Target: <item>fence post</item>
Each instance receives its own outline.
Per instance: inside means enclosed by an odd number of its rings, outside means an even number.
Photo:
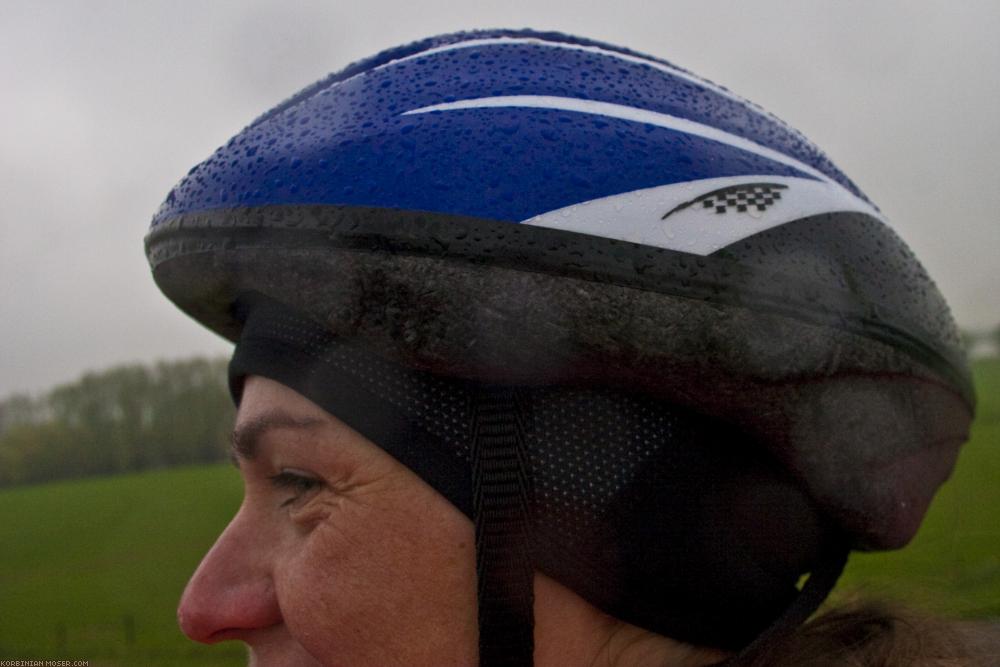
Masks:
[[[130,646],[134,644],[136,636],[135,629],[135,623],[134,616],[130,613],[123,615],[123,624],[125,643]]]

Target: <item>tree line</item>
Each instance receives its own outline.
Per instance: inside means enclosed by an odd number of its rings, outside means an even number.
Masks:
[[[228,391],[225,359],[194,358],[190,360],[117,366],[103,371],[88,373],[75,382],[58,387],[39,397],[15,394],[0,403],[0,486],[128,472],[179,465],[222,461],[228,457],[228,439],[235,413]]]
[[[960,333],[963,345],[966,351],[974,351],[984,344],[992,346],[992,352],[996,353],[1000,352],[1000,324],[995,329],[989,330],[981,330],[975,331],[967,329],[962,329]]]

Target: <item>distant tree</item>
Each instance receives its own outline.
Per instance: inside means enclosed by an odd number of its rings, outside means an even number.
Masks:
[[[155,372],[158,400],[152,412],[153,430],[157,437],[156,449],[162,464],[171,465],[187,462],[218,461],[226,455],[225,445],[228,431],[231,427],[234,411],[229,397],[225,361],[221,360],[194,359],[189,361],[157,365]]]
[[[26,394],[13,394],[0,403],[0,436],[11,426],[19,424],[34,423],[43,417],[43,411],[38,402]]]
[[[84,451],[76,445],[76,439],[73,434],[59,424],[49,422],[42,424],[19,424],[11,427],[0,440],[0,483],[5,485],[54,480],[94,473],[99,471],[87,470],[87,459]]]
[[[980,338],[980,334],[971,330],[962,328],[959,332],[962,346],[966,353],[971,352]]]
[[[0,403],[0,486],[97,474],[108,474],[174,465],[224,460],[228,434],[235,412],[228,395],[225,360],[194,359],[160,363],[152,367],[133,364],[85,374],[79,381],[57,387],[38,401],[19,395]]]

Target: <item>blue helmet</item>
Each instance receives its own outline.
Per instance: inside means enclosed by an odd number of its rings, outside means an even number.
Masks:
[[[970,376],[948,308],[933,282],[875,205],[806,138],[758,106],[665,61],[618,47],[556,33],[489,31],[445,35],[391,49],[332,74],[265,113],[180,180],[154,217],[145,245],[157,284],[183,311],[239,345],[233,368],[236,395],[243,374],[270,374],[327,407],[420,474],[483,527],[482,503],[499,502],[477,453],[487,447],[476,421],[494,409],[520,425],[532,414],[511,452],[522,499],[501,509],[522,523],[505,545],[477,543],[562,581],[609,613],[682,639],[739,648],[780,617],[795,597],[794,582],[832,551],[899,547],[911,539],[937,487],[948,477],[975,409]],[[646,512],[632,532],[607,529],[605,516],[621,526],[637,501],[661,508],[653,449],[700,457],[722,439],[740,446],[685,463],[702,477],[682,495],[713,494],[713,469],[730,468],[733,489],[754,484],[756,466],[782,479],[782,505],[806,526],[807,552],[789,557],[779,585],[765,585],[723,558],[698,581],[720,581],[722,602],[680,598],[706,606],[698,612],[663,610],[657,601],[677,592],[677,568],[700,567],[720,549],[697,552],[698,565],[679,561],[655,540],[721,540],[735,550],[774,547],[729,541],[731,525],[704,533],[662,528]],[[562,402],[603,406],[562,429],[589,452],[573,461],[544,442],[569,409]],[[284,336],[276,322],[297,323],[281,344],[300,348],[295,371],[278,370],[248,353]],[[640,534],[646,556],[603,560],[594,540],[633,539]],[[319,379],[335,372],[368,392],[371,402],[332,397]],[[370,423],[377,404],[393,406],[388,417],[420,432],[400,439]],[[553,488],[572,499],[569,514],[596,517],[583,531],[550,496]],[[428,407],[413,408],[414,395],[429,396],[439,412],[466,414],[452,423]],[[603,475],[615,480],[598,499],[583,487]],[[726,627],[726,605],[745,624],[712,635],[707,626]],[[633,415],[636,428],[609,427],[620,415]],[[632,446],[642,440],[662,443],[648,450]],[[669,413],[669,430],[652,415]]]

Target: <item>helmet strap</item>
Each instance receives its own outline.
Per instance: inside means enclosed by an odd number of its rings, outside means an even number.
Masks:
[[[828,549],[818,564],[813,569],[799,594],[783,613],[759,636],[737,654],[710,667],[739,667],[746,664],[757,664],[752,661],[758,653],[774,643],[778,643],[806,621],[828,596],[845,568],[850,549],[845,543]]]
[[[527,426],[528,403],[512,388],[482,386],[477,389],[473,420],[472,465],[473,497],[478,585],[479,663],[480,667],[530,667],[533,662],[533,583],[534,569],[530,542],[531,520],[531,494],[524,434]]]

